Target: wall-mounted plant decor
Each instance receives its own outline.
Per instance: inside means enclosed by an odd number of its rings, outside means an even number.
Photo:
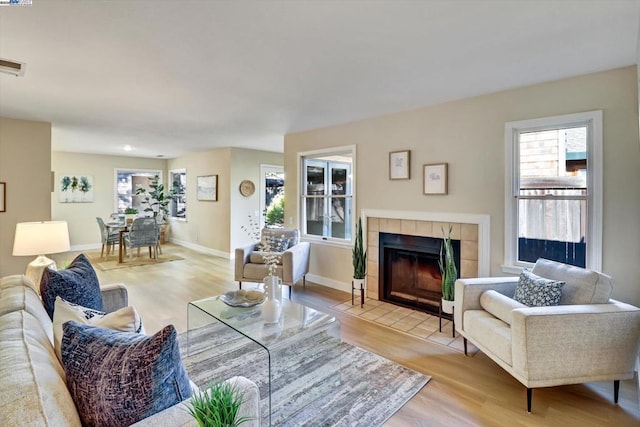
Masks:
[[[59,201],[62,203],[80,203],[93,202],[94,200],[93,175],[65,174],[59,181],[59,186],[60,192]]]

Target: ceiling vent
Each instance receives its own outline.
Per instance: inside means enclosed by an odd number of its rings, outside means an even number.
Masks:
[[[16,76],[24,76],[24,71],[26,64],[24,63],[14,61],[6,59],[0,58],[0,72]]]

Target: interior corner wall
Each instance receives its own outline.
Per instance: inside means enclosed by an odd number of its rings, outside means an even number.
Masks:
[[[116,204],[115,169],[161,170],[166,180],[166,159],[143,158],[62,152],[54,150],[51,154],[51,168],[54,172],[54,192],[50,194],[50,207],[53,220],[64,220],[68,222],[69,231],[72,250],[86,250],[100,248],[101,242],[100,232],[96,221],[96,217],[108,218],[111,213],[115,212]],[[59,201],[60,180],[63,175],[93,175],[94,195],[94,202],[82,203],[63,203]]]
[[[168,170],[185,168],[187,173],[187,221],[171,220],[171,239],[187,247],[225,257],[232,257],[234,249],[247,238],[240,228],[246,218],[246,214],[259,209],[259,201],[258,194],[261,164],[283,165],[283,154],[264,151],[234,148],[221,148],[205,152],[191,153],[168,161]],[[197,176],[218,175],[218,201],[198,201],[196,192]],[[250,179],[256,184],[256,193],[249,197],[243,197],[239,191],[240,182],[245,179]]]
[[[632,66],[529,86],[312,131],[285,135],[285,172],[288,178],[298,175],[297,153],[322,148],[352,144],[357,145],[356,210],[372,209],[489,214],[491,219],[491,275],[502,275],[501,266],[504,260],[505,143],[504,128],[506,122],[595,110],[604,110],[604,172],[603,271],[614,278],[613,297],[640,306],[640,264],[637,260],[640,249],[640,198],[637,191],[640,178],[640,149],[638,145],[638,95],[636,66]],[[348,287],[352,272],[350,248],[339,248],[322,245],[312,245],[310,273],[330,283],[341,283]],[[423,164],[445,163],[449,165],[449,195],[423,195]],[[389,151],[411,150],[411,179],[390,181],[388,177]],[[285,183],[287,199],[286,216],[299,216],[299,192],[296,180],[289,178]]]
[[[51,220],[51,123],[0,117],[0,182],[6,183],[6,212],[0,212],[0,277],[12,274],[24,274],[27,264],[36,257],[12,257],[15,227],[18,222]]]

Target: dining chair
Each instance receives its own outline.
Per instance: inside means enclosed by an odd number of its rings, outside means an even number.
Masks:
[[[101,258],[105,258],[109,255],[110,251],[113,252],[115,251],[115,245],[119,243],[119,234],[118,230],[110,231],[105,224],[103,219],[100,217],[96,217],[100,229],[102,246],[101,251]],[[106,248],[106,255],[105,252],[105,246]]]
[[[145,247],[149,247],[149,254],[150,258],[158,259],[158,247],[159,235],[157,223],[154,218],[136,218],[133,222],[128,232],[124,237],[123,241],[125,250],[130,250],[129,257],[131,262],[132,260],[133,254],[131,250],[134,248],[138,248],[138,256],[140,256],[140,248]]]

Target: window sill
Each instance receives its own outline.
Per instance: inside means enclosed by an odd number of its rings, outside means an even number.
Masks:
[[[303,235],[300,240],[315,244],[325,246],[341,248],[347,248],[349,249],[353,247],[351,241],[343,240],[339,240],[335,239],[318,237],[318,236]]]

